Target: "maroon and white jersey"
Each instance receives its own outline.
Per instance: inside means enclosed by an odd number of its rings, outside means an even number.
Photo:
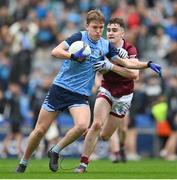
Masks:
[[[127,95],[132,93],[134,89],[134,81],[130,79],[126,78],[111,71],[103,75],[104,79],[103,78],[101,86],[108,90],[111,94],[112,96],[116,97],[120,97],[124,95]],[[124,43],[122,48],[124,48],[128,53],[129,58],[133,58],[137,57],[137,51],[135,47],[131,44],[128,42],[124,40]]]

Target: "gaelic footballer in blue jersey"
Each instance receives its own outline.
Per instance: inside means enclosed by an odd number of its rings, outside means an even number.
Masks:
[[[104,27],[105,19],[102,13],[98,10],[93,10],[88,12],[86,22],[86,31],[78,32],[59,44],[57,47],[52,50],[52,55],[59,59],[64,59],[64,62],[60,70],[55,78],[42,106],[35,129],[30,134],[28,142],[24,155],[19,164],[16,171],[19,173],[25,172],[29,159],[31,155],[37,147],[50,125],[55,119],[59,112],[68,109],[74,121],[74,126],[66,134],[60,141],[57,145],[56,145],[49,151],[48,155],[50,159],[49,166],[50,170],[54,171],[58,171],[58,160],[60,151],[65,147],[74,141],[83,134],[88,127],[90,119],[90,110],[87,99],[91,92],[95,76],[95,72],[92,67],[94,63],[103,59],[103,56],[106,56],[111,59],[118,58],[116,50],[109,42],[101,37]],[[86,58],[82,53],[82,49],[74,54],[70,54],[68,51],[69,46],[74,42],[80,40],[88,43],[93,53],[90,55],[90,59],[81,63],[76,61],[81,58]]]

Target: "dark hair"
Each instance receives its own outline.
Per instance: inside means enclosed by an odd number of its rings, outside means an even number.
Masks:
[[[100,10],[94,9],[96,10],[92,10],[87,13],[86,23],[88,24],[92,21],[96,21],[105,23],[105,18],[103,14]]]
[[[118,24],[121,26],[119,27],[126,28],[125,24],[123,19],[121,18],[113,17],[115,18],[111,18],[108,22],[108,24]]]

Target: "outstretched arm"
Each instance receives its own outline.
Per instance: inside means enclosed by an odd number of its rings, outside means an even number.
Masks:
[[[148,64],[150,62],[142,62],[135,58],[127,59],[129,58],[121,58],[117,57],[119,58],[114,59],[114,63],[125,67],[127,68],[134,69],[144,69],[149,67]]]
[[[126,68],[116,65],[114,65],[112,69],[112,71],[124,77],[129,79],[136,80],[139,78],[139,70],[130,69]]]
[[[161,66],[152,62],[153,61],[145,62],[141,62],[137,60],[139,59],[122,59],[119,61],[124,63],[121,64],[120,62],[119,64],[126,67],[126,68],[139,69],[144,69],[149,67],[150,68],[154,71],[160,76],[161,76]],[[112,71],[114,66],[117,66],[112,63],[111,63],[106,57],[104,61],[99,61],[94,64],[94,68],[96,71],[105,70],[109,71],[110,70]],[[116,63],[115,60],[114,63]],[[114,69],[115,71],[116,71],[116,69]],[[117,68],[117,72],[118,70]]]
[[[137,60],[139,59],[134,58],[136,59],[130,58],[132,59],[127,59],[117,58],[114,62],[117,64],[121,65],[127,68],[134,69],[144,69],[149,68],[156,72],[160,77],[162,74],[161,66],[158,64],[151,62],[153,61],[143,62]]]
[[[161,66],[152,62],[153,61],[144,62],[140,62],[138,59],[134,58],[126,59],[128,58],[128,54],[127,51],[122,48],[119,48],[118,52],[118,56],[114,57],[114,62],[119,65],[123,66],[127,68],[134,69],[141,69],[150,68],[161,76]]]

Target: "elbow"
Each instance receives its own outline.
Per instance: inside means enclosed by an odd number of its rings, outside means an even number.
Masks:
[[[132,79],[135,80],[139,77],[138,75],[133,73],[131,76]]]
[[[134,75],[133,74],[131,78],[134,80],[135,80],[139,79],[139,76]]]
[[[132,76],[133,80],[138,80],[139,78],[139,72],[135,73],[134,72]]]
[[[128,74],[130,75],[126,78],[133,80],[136,80],[137,78],[138,77],[132,74]]]
[[[54,48],[51,53],[51,54],[53,57],[57,57],[57,53],[58,55],[56,48]]]
[[[130,78],[133,80],[138,80],[139,78],[139,72],[133,73],[135,72],[131,73]]]

